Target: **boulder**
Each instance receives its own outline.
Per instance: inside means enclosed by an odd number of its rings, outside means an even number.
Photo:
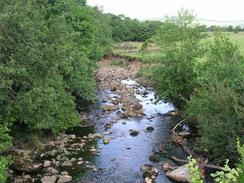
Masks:
[[[188,174],[188,170],[185,166],[181,166],[176,169],[175,170],[166,172],[166,176],[175,181],[180,182],[189,182]]]

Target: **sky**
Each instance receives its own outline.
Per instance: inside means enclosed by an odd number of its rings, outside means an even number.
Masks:
[[[117,15],[119,14],[123,14],[132,18],[136,18],[140,20],[155,19],[162,19],[165,15],[170,16],[175,15],[180,8],[189,9],[187,10],[192,10],[197,17],[201,19],[207,19],[221,21],[244,21],[244,0],[87,0],[88,4],[92,6],[98,6],[102,8],[105,13],[112,13]]]

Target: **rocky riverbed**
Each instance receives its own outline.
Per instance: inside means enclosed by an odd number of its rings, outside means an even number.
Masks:
[[[155,182],[164,183],[171,182],[164,174],[161,168],[161,162],[167,162],[171,161],[163,157],[158,153],[160,148],[166,148],[179,157],[185,156],[181,149],[169,144],[169,128],[172,120],[164,115],[175,108],[170,104],[159,101],[155,97],[153,89],[147,86],[142,86],[135,76],[141,66],[139,62],[130,62],[127,67],[111,66],[111,59],[106,59],[99,62],[99,68],[95,74],[97,85],[97,95],[98,101],[90,108],[88,112],[81,114],[81,118],[89,124],[95,124],[88,127],[76,127],[62,134],[58,137],[46,140],[37,148],[15,148],[13,154],[13,166],[9,173],[10,177],[9,181],[17,183],[22,182],[61,183],[63,182],[88,183],[106,183],[121,182],[125,183],[148,182],[146,183]]]

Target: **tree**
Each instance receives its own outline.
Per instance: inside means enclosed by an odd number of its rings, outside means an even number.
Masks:
[[[203,37],[201,30],[196,22],[195,18],[189,11],[185,10],[180,10],[177,17],[168,18],[164,24],[159,31],[157,37],[157,42],[165,56],[161,63],[154,71],[152,80],[153,78],[154,85],[158,95],[164,99],[173,102],[177,107],[182,109],[186,103],[185,101],[189,99],[195,88],[197,83],[196,81],[197,77],[195,70],[197,64],[197,60],[202,54],[201,46],[200,42]]]

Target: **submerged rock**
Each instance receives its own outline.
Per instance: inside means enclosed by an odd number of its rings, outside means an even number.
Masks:
[[[149,156],[149,160],[156,163],[160,162],[160,155],[158,154],[154,154]]]
[[[154,127],[150,126],[145,129],[149,132],[150,132],[154,131]]]
[[[133,136],[137,136],[139,133],[139,131],[132,129],[130,130],[128,131],[130,131],[130,135]]]

